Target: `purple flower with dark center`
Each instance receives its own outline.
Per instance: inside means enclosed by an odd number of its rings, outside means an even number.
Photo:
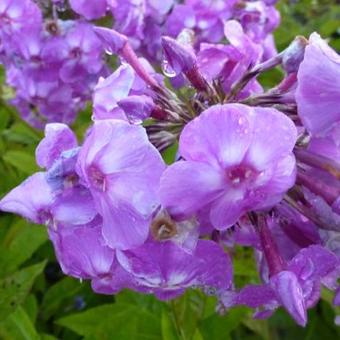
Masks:
[[[296,129],[292,121],[277,110],[257,107],[253,108],[238,104],[214,105],[185,126],[181,134],[179,144],[180,155],[186,160],[179,161],[169,167],[162,176],[160,194],[162,203],[174,216],[187,217],[200,212],[203,208],[208,208],[211,222],[215,228],[222,229],[229,227],[236,223],[240,216],[247,211],[268,209],[280,201],[284,193],[295,183],[295,161],[292,150],[296,140]]]
[[[103,235],[106,241],[111,247],[119,249],[127,249],[142,244],[148,236],[151,216],[159,204],[158,195],[159,180],[165,166],[159,153],[148,140],[145,130],[139,126],[132,126],[125,122],[116,120],[101,120],[94,123],[89,135],[86,139],[78,157],[78,174],[91,191],[98,210],[103,218]]]
[[[0,202],[0,210],[10,212],[16,213],[29,220],[41,224],[49,223],[51,220],[50,208],[55,199],[55,195],[51,188],[47,183],[45,173],[41,172],[38,172],[27,179],[17,187],[7,194]],[[32,192],[37,192],[33,196]]]

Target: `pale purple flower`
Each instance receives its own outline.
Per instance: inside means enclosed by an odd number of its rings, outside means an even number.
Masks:
[[[333,272],[339,265],[339,259],[329,251],[320,246],[315,245],[301,250],[288,264],[286,268],[270,278],[269,282],[261,286],[257,285],[250,285],[243,288],[238,292],[226,292],[224,297],[222,297],[222,303],[228,308],[237,305],[246,305],[252,308],[264,308],[264,311],[260,309],[254,316],[261,317],[269,317],[271,312],[282,304],[300,326],[305,326],[307,322],[307,317],[306,310],[314,306],[320,298],[320,290],[321,280]]]
[[[197,213],[204,208],[209,207],[211,221],[215,228],[222,229],[229,227],[235,223],[243,213],[252,210],[260,210],[269,208],[281,200],[284,193],[295,183],[295,161],[292,150],[296,140],[296,129],[292,121],[283,114],[273,109],[259,108],[253,108],[238,104],[215,105],[204,112],[185,127],[180,137],[179,148],[181,156],[186,160],[179,161],[169,167],[162,176],[160,193],[162,204],[173,214],[177,216],[190,216]]]
[[[118,102],[128,96],[131,89],[134,83],[135,75],[132,69],[129,65],[122,65],[113,73],[109,77],[105,79],[101,78],[95,88],[93,96],[94,116],[95,119],[120,118],[125,118],[123,110],[119,107]]]
[[[0,202],[0,210],[19,214],[23,217],[33,222],[42,224],[49,223],[51,219],[50,208],[54,201],[56,196],[52,189],[47,182],[45,173],[39,172],[28,178],[22,183],[7,194]]]
[[[174,243],[170,241],[160,243],[152,242],[148,242],[141,246],[135,249],[127,251],[117,251],[117,259],[120,264],[133,278],[137,287],[148,290],[156,294],[157,298],[164,299],[173,298],[183,293],[186,287],[199,287],[204,289],[217,291],[227,289],[231,286],[232,274],[231,262],[229,256],[217,245],[211,241],[203,240],[199,240],[193,254],[188,253]],[[113,277],[113,281],[117,280]]]
[[[42,17],[41,12],[38,7],[33,1],[29,0],[2,0],[0,6],[0,36],[6,37],[4,39],[11,39],[11,35],[20,31],[38,30],[42,22]]]
[[[340,56],[331,48],[327,44],[317,33],[313,33],[309,39],[309,45],[306,47],[304,59],[299,68],[298,73],[298,85],[295,96],[298,108],[298,114],[307,130],[313,134],[317,134],[322,132],[329,128],[334,124],[340,121],[340,111],[338,103],[338,90],[340,86]]]
[[[78,174],[91,191],[94,197],[97,208],[103,219],[103,235],[107,243],[113,248],[126,249],[142,244],[148,236],[151,215],[158,206],[158,192],[159,180],[165,166],[159,153],[148,140],[145,130],[139,126],[132,126],[123,121],[115,120],[101,120],[95,122],[80,152],[78,159]]]
[[[50,229],[49,234],[54,246],[58,261],[64,273],[71,276],[82,279],[93,279],[102,277],[109,274],[115,258],[115,254],[114,250],[105,245],[105,243],[101,235],[101,228],[100,224],[95,226],[86,226],[72,227],[65,225],[59,225],[57,230]]]
[[[36,157],[37,163],[40,167],[45,168],[50,168],[53,164],[55,160],[61,156],[62,152],[73,148],[77,146],[77,142],[76,137],[71,129],[67,125],[59,123],[55,123],[46,125],[45,130],[45,137],[39,144],[36,150]]]
[[[24,182],[7,194],[0,202],[0,209],[4,211],[16,213],[35,223],[44,224],[48,225],[54,228],[60,223],[66,223],[70,225],[76,225],[89,223],[96,217],[97,213],[94,207],[94,203],[89,191],[82,187],[78,186],[69,188],[61,192],[57,191],[50,185],[46,173],[38,172],[30,177]],[[36,191],[36,194],[31,194]]]
[[[167,33],[175,37],[185,28],[193,29],[198,37],[199,41],[218,42],[223,38],[223,22],[231,17],[232,13],[232,7],[237,2],[233,0],[227,1],[220,0],[216,1],[189,0],[182,4],[175,6],[172,12],[169,16],[166,23]]]
[[[245,33],[241,25],[236,20],[229,20],[224,25],[224,33],[230,44],[226,45],[218,44],[201,44],[201,48],[198,54],[198,66],[200,70],[207,79],[212,80],[220,79],[223,88],[226,93],[230,92],[232,85],[236,83],[244,74],[250,68],[261,60],[263,54],[263,50],[262,46],[253,42]],[[255,80],[251,80],[238,96],[240,98],[247,97],[252,93],[262,92],[261,85]]]

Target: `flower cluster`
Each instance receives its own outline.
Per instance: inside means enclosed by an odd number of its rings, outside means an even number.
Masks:
[[[103,48],[98,38],[93,31],[92,20],[113,16],[115,30],[129,37],[132,47],[151,61],[162,60],[161,43],[161,34],[167,34],[175,38],[184,29],[189,29],[196,34],[195,48],[202,42],[208,43],[221,41],[224,37],[224,21],[233,18],[239,20],[247,35],[262,51],[260,57],[265,59],[276,53],[271,33],[279,22],[279,16],[273,5],[264,1],[186,1],[183,5],[174,0],[159,1],[143,0],[116,1],[102,0],[70,0],[36,1],[38,5],[32,0],[4,0],[0,8],[0,62],[5,66],[7,77],[7,84],[15,90],[15,95],[11,102],[18,110],[23,118],[32,125],[42,129],[46,123],[55,122],[71,123],[87,101],[91,98],[93,88],[100,76],[106,76],[108,67],[103,56]],[[207,43],[206,48],[210,51],[211,46]],[[182,78],[176,80],[181,85]],[[164,68],[171,72],[165,63]],[[77,14],[81,18],[73,19]],[[107,53],[112,53],[108,47]]]
[[[194,32],[184,28],[177,37],[163,36],[161,42],[167,67],[164,74],[174,74],[181,78],[175,89],[166,85],[164,76],[156,72],[146,60],[137,56],[127,36],[107,28],[97,27],[93,30],[106,50],[119,55],[123,63],[113,74],[98,81],[93,94],[93,122],[80,147],[71,128],[61,123],[47,124],[44,137],[36,151],[37,164],[45,171],[36,173],[0,200],[0,210],[17,213],[34,222],[47,225],[62,270],[73,277],[90,280],[94,291],[111,295],[125,288],[154,294],[161,299],[175,298],[191,287],[200,288],[219,299],[219,309],[224,311],[238,305],[246,305],[255,309],[255,318],[267,318],[281,305],[303,327],[307,321],[307,310],[318,302],[322,286],[335,291],[334,304],[339,304],[340,296],[337,281],[340,275],[340,110],[337,106],[340,74],[340,56],[315,32],[307,39],[298,36],[284,51],[268,57],[264,48],[255,38],[266,27],[253,25],[252,16],[243,15],[241,22],[224,17],[223,32],[229,44],[202,44],[198,50],[191,39]],[[238,287],[233,283],[231,249],[237,245],[253,248],[261,284]],[[286,72],[280,83],[265,92],[257,80],[257,76],[279,65]],[[197,16],[205,13],[208,19],[217,17],[212,6],[210,15],[205,1],[187,1],[187,5],[177,5],[172,13],[191,4]],[[99,5],[92,10],[80,1],[71,1],[90,18],[102,15]],[[162,151],[177,147],[175,158],[167,165],[162,158]],[[229,2],[221,2],[218,6],[228,3],[225,9],[217,6],[219,14],[230,11]],[[259,3],[255,1],[247,3],[251,8]]]
[[[185,29],[189,29],[195,32],[196,47],[202,42],[209,43],[219,43],[224,37],[224,24],[226,20],[235,19],[241,23],[250,39],[259,44],[263,45],[266,52],[265,56],[270,56],[276,52],[271,32],[278,26],[280,18],[279,13],[274,6],[276,2],[272,0],[268,1],[264,0],[255,1],[251,0],[186,0],[182,2],[175,0],[156,1],[150,0],[102,0],[98,1],[70,0],[70,4],[73,10],[88,20],[101,18],[111,12],[114,19],[114,29],[129,37],[132,46],[151,60],[160,60],[162,54],[160,48],[162,34],[166,34],[172,37],[176,37]]]
[[[51,6],[45,6],[41,4],[41,8],[31,0],[3,0],[0,6],[0,61],[6,69],[7,84],[15,89],[15,95],[12,101],[25,121],[38,128],[43,128],[46,123],[58,121],[68,123],[72,122],[87,100],[91,99],[92,90],[100,75],[105,75],[105,65],[102,57],[103,51],[100,41],[93,30],[93,25],[82,20],[62,20],[58,18],[62,7],[56,3]]]

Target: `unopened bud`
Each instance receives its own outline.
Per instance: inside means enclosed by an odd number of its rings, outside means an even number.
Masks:
[[[162,45],[164,52],[167,64],[170,65],[175,75],[183,72],[188,79],[195,88],[200,91],[203,91],[207,89],[207,85],[205,80],[199,71],[197,64],[197,59],[193,49],[190,44],[183,44],[176,40],[170,37],[164,36],[162,38]]]
[[[108,54],[112,54],[119,53],[120,51],[128,41],[127,37],[112,29],[101,27],[95,27],[94,29],[99,38],[102,40],[104,47]]]
[[[304,57],[304,55],[305,49],[308,44],[308,40],[302,36],[297,36],[294,40],[282,53],[282,65],[284,69],[287,73],[292,73],[297,72],[298,69]]]

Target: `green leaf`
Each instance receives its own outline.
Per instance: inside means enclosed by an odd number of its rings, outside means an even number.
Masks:
[[[0,338],[3,340],[40,340],[40,338],[32,323],[30,318],[22,307],[18,307],[5,321],[0,322]]]
[[[46,228],[28,223],[28,222],[21,219],[11,226],[0,246],[0,277],[12,272],[18,268],[22,264],[31,257],[34,252],[48,239]]]
[[[249,309],[240,307],[228,311],[225,315],[221,316],[215,313],[209,317],[204,319],[199,325],[199,329],[204,339],[212,339],[217,340],[221,339],[222,340],[229,339],[231,331],[235,329],[249,313]]]
[[[69,277],[65,277],[49,288],[44,296],[41,306],[41,315],[44,320],[48,319],[55,314],[62,305],[65,305],[65,300],[72,298],[82,289],[82,285],[76,279]]]
[[[33,294],[29,294],[31,295],[28,295],[25,301],[22,306],[23,307],[33,323],[35,323],[37,317],[38,311],[38,302],[36,296]]]
[[[203,293],[197,290],[188,290],[185,294],[178,298],[174,300],[170,301],[171,310],[176,329],[178,330],[178,335],[183,339],[192,339],[197,329],[199,321],[203,317],[205,310],[205,303],[206,299]]]
[[[138,339],[149,340],[161,338],[161,330],[160,315],[152,313],[145,308],[127,303],[118,303],[108,304],[93,308],[81,313],[75,314],[59,319],[57,323],[70,329],[78,334],[94,340],[98,339],[102,340],[109,339],[131,340]]]
[[[162,339],[165,340],[176,340],[178,339],[177,332],[178,332],[175,327],[174,322],[173,322],[171,313],[169,310],[169,308],[163,307],[162,312],[161,322],[162,332]]]
[[[166,164],[171,164],[175,162],[177,150],[178,150],[178,143],[175,143],[169,147],[162,152],[162,156]]]
[[[45,266],[45,260],[44,262],[25,268],[5,278],[0,281],[0,320],[4,320],[11,313],[16,310],[17,307],[23,303],[31,288],[37,276],[41,274]]]
[[[10,129],[4,131],[3,134],[9,142],[14,142],[26,145],[34,145],[36,144],[42,139],[43,135],[42,131],[38,130],[35,129],[22,120],[18,117],[19,119],[10,127]]]
[[[0,109],[0,131],[5,129],[7,127],[10,117],[10,116],[9,112],[2,107]]]
[[[31,154],[26,151],[20,150],[11,150],[6,152],[3,156],[3,160],[10,164],[17,169],[22,172],[26,174],[30,175],[39,170],[36,164],[34,155]]]
[[[58,340],[58,338],[49,334],[45,333],[41,334],[40,335],[40,340]]]

